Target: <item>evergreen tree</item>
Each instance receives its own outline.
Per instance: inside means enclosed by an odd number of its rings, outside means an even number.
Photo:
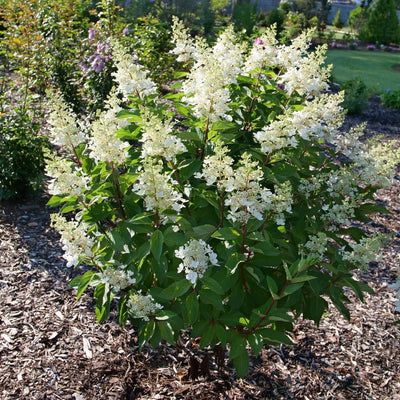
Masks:
[[[396,43],[400,41],[400,28],[394,0],[377,0],[370,13],[367,21],[361,32],[361,36],[363,40],[385,44]]]
[[[343,27],[344,26],[344,22],[342,21],[341,14],[341,8],[339,8],[335,15],[335,16],[333,20],[332,25],[339,29]]]

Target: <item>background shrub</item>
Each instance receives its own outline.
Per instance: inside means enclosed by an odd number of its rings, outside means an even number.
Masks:
[[[341,89],[345,91],[345,98],[343,104],[342,104],[345,109],[347,109],[349,114],[357,114],[366,109],[368,104],[368,100],[372,94],[373,90],[367,87],[365,83],[359,77],[354,79],[345,81],[341,86]]]
[[[383,95],[382,97],[383,103],[387,107],[400,109],[400,89],[394,90],[388,89]]]

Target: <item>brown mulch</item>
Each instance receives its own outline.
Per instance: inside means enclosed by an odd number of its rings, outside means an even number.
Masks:
[[[49,211],[43,198],[18,204],[0,203],[0,396],[1,400],[18,399],[71,399],[75,400],[108,399],[325,399],[370,399],[389,400],[400,399],[400,325],[395,323],[400,319],[400,314],[395,312],[395,292],[390,286],[396,279],[396,270],[400,262],[400,177],[398,174],[394,187],[378,193],[375,201],[386,206],[393,214],[386,216],[377,216],[365,228],[370,232],[378,232],[390,235],[381,262],[371,265],[368,271],[360,273],[359,278],[369,283],[375,291],[375,295],[366,295],[364,304],[355,299],[351,306],[351,322],[346,321],[332,306],[318,328],[310,321],[299,321],[291,335],[295,346],[265,347],[259,356],[251,358],[250,372],[245,379],[236,378],[232,365],[225,361],[223,368],[217,368],[215,355],[212,350],[199,353],[195,342],[184,339],[178,347],[163,345],[153,350],[149,346],[139,353],[135,332],[131,327],[121,328],[114,317],[101,325],[96,322],[92,297],[85,295],[76,303],[76,292],[67,283],[79,272],[66,268],[56,233],[49,228]],[[347,125],[368,120],[366,137],[383,133],[384,138],[400,139],[400,112],[382,108],[376,99],[372,99],[368,110],[362,114],[348,119]],[[201,369],[209,363],[211,373],[190,379],[189,367]]]

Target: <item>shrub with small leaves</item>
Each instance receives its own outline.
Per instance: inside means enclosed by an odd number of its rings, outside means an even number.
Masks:
[[[47,172],[51,180],[51,206],[61,206],[59,215],[53,217],[54,225],[59,231],[69,265],[85,264],[93,268],[72,282],[80,296],[88,286],[93,286],[98,321],[106,319],[112,307],[117,306],[121,323],[132,322],[138,329],[140,347],[148,341],[155,347],[163,339],[174,344],[182,330],[189,330],[192,337],[201,337],[200,347],[217,344],[230,345],[229,356],[241,377],[247,373],[249,365],[247,345],[258,355],[264,344],[292,343],[289,337],[295,319],[302,315],[318,323],[326,310],[328,297],[346,318],[351,317],[345,304],[350,301],[344,288],[351,288],[361,300],[371,289],[353,276],[353,271],[376,256],[376,239],[370,239],[358,226],[357,221],[369,221],[369,214],[387,211],[373,201],[377,188],[390,185],[399,150],[387,151],[394,146],[358,142],[363,127],[341,132],[343,94],[327,94],[330,67],[324,65],[326,46],[309,53],[310,32],[302,34],[288,46],[277,43],[274,30],[269,29],[252,44],[238,42],[231,26],[210,47],[202,38],[192,39],[179,21],[175,20],[173,36],[174,52],[188,68],[175,85],[176,91],[162,97],[143,66],[120,46],[114,43],[114,58],[119,59],[115,76],[118,85],[98,119],[85,130],[72,118],[73,114],[59,103],[52,115],[52,140],[65,145],[62,154],[49,157]]]
[[[382,100],[384,105],[390,108],[395,108],[400,109],[400,89],[394,90],[388,89],[382,96]]]
[[[347,110],[349,114],[356,114],[361,112],[368,107],[368,101],[374,91],[366,85],[360,78],[354,78],[354,79],[346,81],[341,85],[341,89],[344,90],[345,94],[343,105],[343,107]]]

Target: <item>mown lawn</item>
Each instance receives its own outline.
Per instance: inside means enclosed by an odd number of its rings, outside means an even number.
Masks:
[[[400,66],[400,53],[388,53],[368,51],[350,50],[338,50],[334,49],[327,52],[327,64],[333,64],[333,79],[339,83],[359,76],[364,81],[367,86],[375,88],[378,94],[390,89],[396,89],[400,88],[400,69],[397,70],[392,67],[396,65]]]

